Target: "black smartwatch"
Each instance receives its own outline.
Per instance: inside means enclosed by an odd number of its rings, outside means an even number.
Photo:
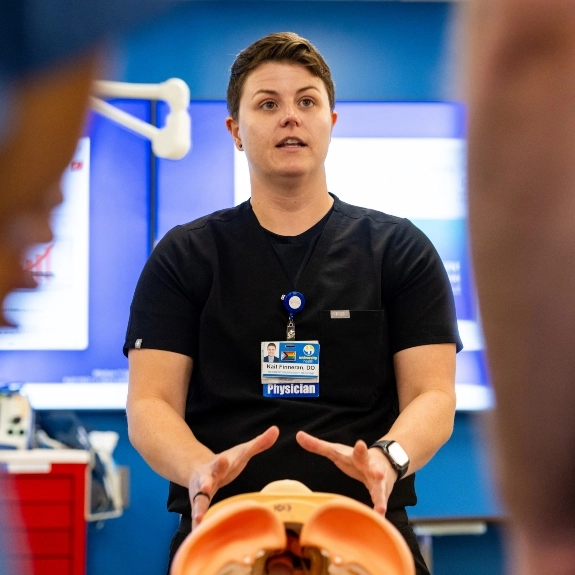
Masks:
[[[402,478],[407,472],[409,464],[409,458],[406,452],[396,441],[390,440],[382,440],[376,442],[370,446],[370,449],[376,447],[382,450],[384,454],[398,474],[398,480]]]

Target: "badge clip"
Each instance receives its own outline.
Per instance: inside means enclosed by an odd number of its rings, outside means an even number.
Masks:
[[[293,319],[293,314],[290,314],[288,321],[286,332],[286,339],[289,340],[295,340],[295,325]]]
[[[299,292],[294,291],[280,297],[289,313],[288,323],[286,330],[286,340],[295,340],[295,329],[294,314],[302,310],[305,305],[305,297]]]

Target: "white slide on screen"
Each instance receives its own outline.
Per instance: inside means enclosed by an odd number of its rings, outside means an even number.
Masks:
[[[54,238],[52,242],[34,247],[26,256],[25,268],[30,271],[39,285],[35,290],[18,290],[7,297],[4,303],[6,317],[18,327],[0,328],[0,350],[82,350],[88,348],[89,228],[89,198],[90,138],[82,138],[70,163],[64,172],[61,184],[64,201],[54,212],[52,223]]]
[[[332,138],[326,162],[328,189],[342,201],[356,205],[411,219],[458,219],[466,216],[465,183],[462,177],[464,173],[465,141],[457,138]],[[244,153],[235,150],[234,165],[234,196],[236,205],[250,198],[250,186],[248,166]]]

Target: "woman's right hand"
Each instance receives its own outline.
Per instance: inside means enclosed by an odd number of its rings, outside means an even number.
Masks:
[[[243,470],[252,457],[270,448],[276,441],[279,435],[279,429],[273,425],[260,435],[247,442],[237,445],[214,456],[212,460],[198,466],[189,481],[189,493],[192,510],[192,530],[201,522],[210,504],[218,489],[228,484],[236,478]]]

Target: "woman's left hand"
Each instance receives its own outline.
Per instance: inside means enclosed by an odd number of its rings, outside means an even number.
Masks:
[[[296,436],[296,440],[301,447],[308,451],[328,458],[345,474],[363,483],[369,491],[376,512],[384,515],[387,509],[387,501],[397,479],[397,473],[380,449],[369,449],[364,441],[358,440],[353,447],[321,440],[303,431],[299,431]]]

